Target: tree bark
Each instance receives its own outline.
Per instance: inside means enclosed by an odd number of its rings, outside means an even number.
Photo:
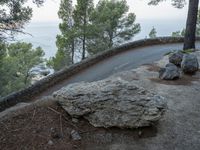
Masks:
[[[110,31],[109,34],[109,48],[112,48],[113,46],[113,31]]]
[[[83,31],[84,29],[83,34],[83,46],[82,59],[83,61],[85,58],[85,54],[86,48],[85,44],[86,46],[86,32],[87,20],[86,22],[87,15],[85,11],[84,21],[84,25],[83,29],[84,27]]]
[[[85,43],[86,39],[85,34],[84,32],[83,39],[83,47],[82,56],[82,60],[86,59],[85,58]]]
[[[24,81],[24,85],[27,85],[29,75],[29,71],[27,71],[26,74]]]
[[[72,45],[70,46],[72,46],[71,50],[72,54],[71,59],[71,63],[74,64],[74,57],[75,51],[74,46],[75,46],[74,42],[75,43],[73,38]]]
[[[184,45],[183,49],[185,50],[186,49],[191,49],[195,48],[196,32],[196,26],[197,20],[198,8],[199,0],[189,0],[189,6],[187,19],[186,26],[186,30],[184,40]]]

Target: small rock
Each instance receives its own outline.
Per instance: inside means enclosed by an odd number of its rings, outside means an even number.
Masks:
[[[179,51],[176,52],[169,56],[169,62],[177,66],[181,66],[181,64],[183,57],[183,53]]]
[[[74,123],[78,123],[80,121],[76,118],[72,118],[72,122]]]
[[[35,130],[33,130],[32,133],[35,134],[38,132]]]
[[[161,68],[159,71],[159,78],[165,80],[174,80],[180,78],[180,74],[181,75],[179,70],[176,65],[172,64],[173,63],[169,63],[164,67],[166,68]]]
[[[139,131],[138,134],[139,137],[143,136],[142,135],[142,131]]]
[[[31,78],[31,83],[33,84],[38,81],[44,78],[49,75],[54,73],[54,70],[46,66],[46,64],[40,64],[30,69],[29,74]]]
[[[51,129],[51,137],[55,139],[58,139],[62,137],[59,133],[55,128],[51,128],[50,131]]]
[[[81,136],[80,135],[77,131],[73,130],[71,132],[71,138],[76,141],[79,140],[81,140]]]
[[[196,72],[196,70],[197,72],[199,68],[199,64],[198,61],[197,56],[196,56],[192,54],[186,54],[185,56],[184,54],[183,60],[181,64],[182,71],[185,73],[191,73],[191,74]]]
[[[49,140],[48,143],[48,145],[53,145],[53,141],[51,140]]]
[[[41,75],[46,76],[50,74],[51,72],[51,71],[47,69],[45,70],[41,70],[40,73]]]

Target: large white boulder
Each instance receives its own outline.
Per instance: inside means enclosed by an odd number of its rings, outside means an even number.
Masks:
[[[53,95],[54,97],[66,111],[70,115],[73,117],[83,117],[89,121],[93,126],[98,127],[109,127],[132,128],[136,128],[140,127],[149,126],[161,119],[166,108],[166,103],[164,99],[160,96],[148,91],[143,88],[138,86],[134,81],[129,82],[120,78],[112,77],[107,79],[100,81],[89,83],[77,83],[69,85],[54,93]]]

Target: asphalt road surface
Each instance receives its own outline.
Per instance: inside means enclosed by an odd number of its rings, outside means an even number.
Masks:
[[[74,83],[84,81],[88,82],[97,81],[105,78],[116,73],[133,69],[139,67],[140,65],[152,63],[162,58],[163,55],[170,51],[175,50],[182,49],[183,45],[183,43],[176,43],[174,44],[168,44],[156,45],[131,49],[122,53],[120,53],[114,56],[108,58],[88,68],[73,76],[50,88],[46,91],[42,92],[39,96],[40,97],[49,95],[63,87],[71,83]],[[200,48],[200,42],[196,42],[196,48]]]

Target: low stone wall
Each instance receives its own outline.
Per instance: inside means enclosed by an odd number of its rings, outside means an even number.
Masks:
[[[149,39],[145,39],[132,42],[119,46],[119,47],[108,50],[86,59],[76,64],[72,65],[57,72],[30,86],[17,92],[11,94],[7,96],[0,99],[0,111],[2,111],[10,107],[15,105],[20,102],[26,102],[31,101],[34,97],[47,90],[48,88],[60,83],[61,81],[65,80],[70,77],[91,66],[107,58],[115,55],[122,52],[138,47],[142,47],[161,44],[177,43],[181,43],[184,39],[181,37],[159,37],[161,38]],[[200,38],[197,38],[197,40],[200,40]]]

